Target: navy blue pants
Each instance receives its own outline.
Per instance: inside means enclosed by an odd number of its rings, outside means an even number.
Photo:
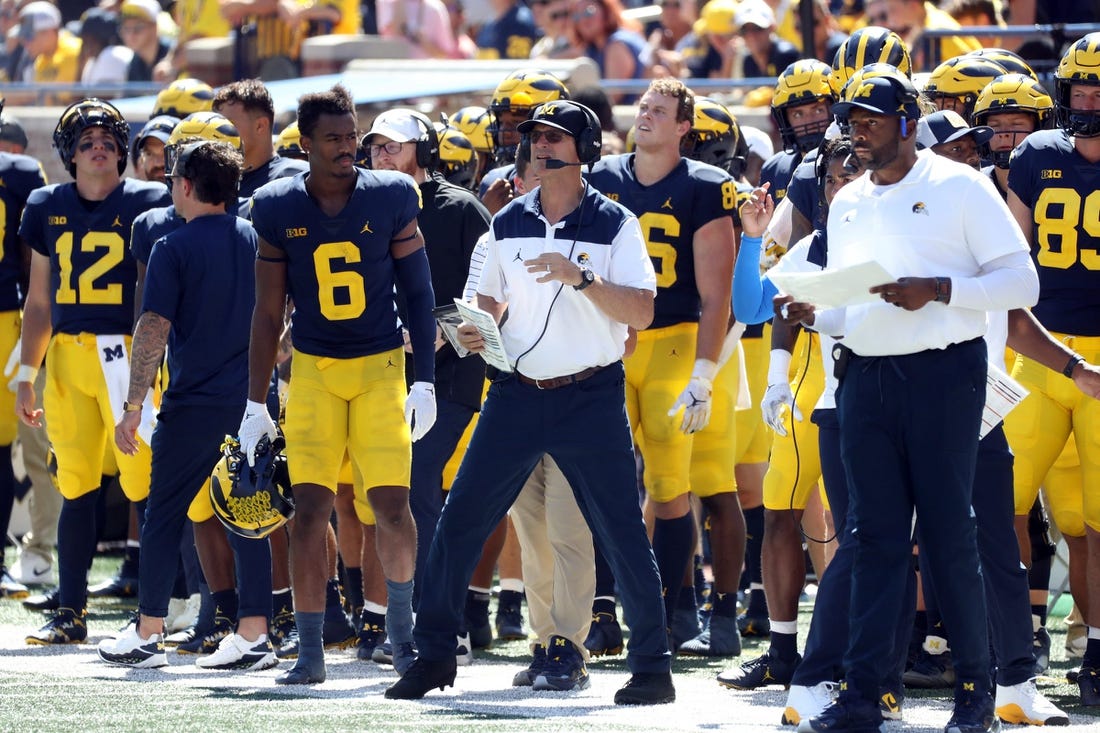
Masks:
[[[617,362],[584,381],[552,390],[542,390],[509,377],[492,384],[468,449],[441,514],[427,560],[414,633],[420,655],[427,660],[442,660],[453,654],[467,587],[485,540],[507,512],[542,454],[551,454],[572,488],[580,509],[613,570],[631,628],[627,663],[632,673],[657,673],[670,671],[661,588],[656,562],[647,538],[637,497],[633,447],[625,406],[623,364]]]
[[[987,349],[982,338],[947,347],[903,356],[868,358],[853,355],[837,392],[841,454],[848,480],[850,507],[849,520],[856,544],[853,562],[849,643],[844,662],[849,693],[877,704],[880,683],[889,677],[894,662],[896,621],[901,614],[907,574],[911,561],[911,525],[914,509],[923,523],[925,559],[943,599],[944,620],[952,635],[952,654],[959,691],[967,687],[981,694],[990,687],[987,619],[972,502],[980,420],[985,397]]]
[[[411,512],[417,528],[417,552],[414,581],[413,608],[417,609],[424,570],[435,530],[443,504],[442,473],[474,414],[474,410],[468,406],[445,399],[437,399],[437,419],[426,435],[412,445],[411,481],[409,499]]]
[[[152,465],[150,492],[141,539],[144,562],[140,564],[139,591],[139,611],[146,616],[163,618],[166,614],[178,563],[181,539],[187,519],[187,509],[220,458],[220,445],[225,435],[237,433],[244,405],[234,404],[228,407],[173,407],[160,413],[151,443]],[[268,541],[246,539],[230,533],[230,540],[235,553],[239,596],[239,616],[271,616],[271,561]]]

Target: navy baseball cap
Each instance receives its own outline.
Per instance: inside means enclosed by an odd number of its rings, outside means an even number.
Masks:
[[[832,105],[832,111],[837,118],[843,119],[848,117],[852,109],[859,108],[878,114],[916,119],[920,118],[920,109],[917,103],[918,94],[910,81],[902,75],[884,74],[884,75],[865,78],[854,84],[849,84],[842,90],[843,98]]]
[[[563,131],[576,139],[591,124],[590,120],[595,118],[595,114],[579,103],[567,100],[556,100],[541,104],[533,110],[530,118],[520,123],[517,128],[521,134],[529,133],[537,123]]]
[[[0,141],[10,142],[14,144],[20,145],[26,148],[29,142],[25,129],[20,122],[16,118],[5,115],[0,115]]]
[[[919,146],[926,148],[955,141],[968,135],[972,136],[977,145],[985,144],[991,140],[994,134],[993,129],[987,126],[970,127],[958,113],[952,110],[941,110],[921,118],[918,124],[917,142]]]

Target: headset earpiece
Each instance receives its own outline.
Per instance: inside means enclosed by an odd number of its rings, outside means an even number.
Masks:
[[[435,170],[439,163],[439,138],[434,126],[427,117],[416,111],[410,111],[410,115],[416,120],[423,130],[423,134],[416,142],[416,162],[419,167],[431,171]]]
[[[598,119],[594,112],[586,106],[575,102],[571,102],[585,114],[588,123],[576,139],[576,147],[579,163],[590,164],[600,159],[602,148],[602,129]]]
[[[904,116],[900,118],[900,133],[903,138],[907,137],[908,133],[908,127],[907,120]]]
[[[532,162],[532,155],[530,137],[526,134],[522,134],[517,149],[516,159],[526,159],[528,163]]]

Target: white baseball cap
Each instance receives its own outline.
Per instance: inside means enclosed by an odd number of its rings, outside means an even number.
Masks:
[[[385,111],[374,119],[371,129],[364,138],[368,143],[374,135],[381,135],[397,142],[407,142],[421,139],[426,133],[423,123],[412,110],[399,108]]]

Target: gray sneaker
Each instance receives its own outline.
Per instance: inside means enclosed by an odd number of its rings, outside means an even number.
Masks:
[[[681,644],[678,650],[680,654],[694,656],[717,657],[735,657],[740,655],[742,649],[740,631],[738,627],[736,617],[712,615],[708,620],[706,627],[698,636]]]

